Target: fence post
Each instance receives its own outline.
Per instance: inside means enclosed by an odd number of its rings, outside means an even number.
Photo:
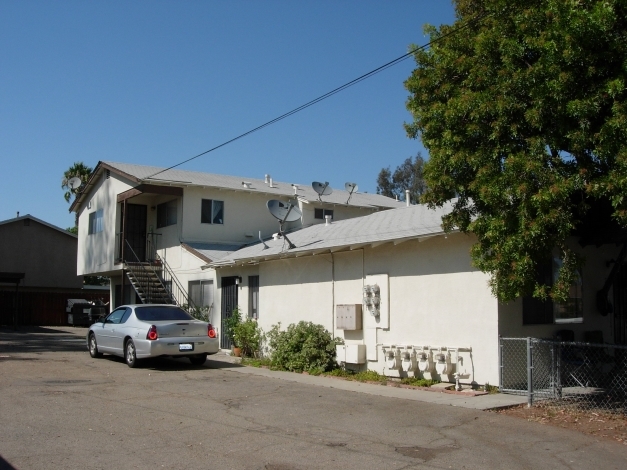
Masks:
[[[499,354],[498,358],[499,364],[499,389],[502,393],[503,387],[503,340],[501,335],[499,335],[499,349],[498,354]]]
[[[528,387],[527,406],[530,407],[533,405],[533,358],[532,349],[533,347],[531,338],[527,336],[527,373]]]

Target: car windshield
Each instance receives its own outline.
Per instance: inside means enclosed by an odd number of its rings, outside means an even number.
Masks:
[[[179,308],[173,307],[149,306],[144,307],[139,307],[135,308],[136,318],[142,321],[147,321],[188,320],[194,320],[187,312]]]

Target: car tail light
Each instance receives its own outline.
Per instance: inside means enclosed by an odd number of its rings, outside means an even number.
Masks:
[[[217,336],[216,330],[214,328],[211,324],[208,324],[208,337],[211,338],[216,338]]]
[[[150,340],[154,340],[158,339],[159,336],[158,335],[157,329],[155,325],[152,325],[148,331],[147,336],[146,334],[146,339]]]

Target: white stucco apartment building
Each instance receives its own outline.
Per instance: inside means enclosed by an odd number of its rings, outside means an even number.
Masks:
[[[158,269],[166,288],[171,289],[177,303],[192,303],[210,308],[211,319],[219,328],[222,315],[229,316],[236,305],[220,302],[225,296],[215,294],[218,290],[235,291],[236,285],[217,285],[214,270],[200,268],[243,246],[256,242],[259,237],[269,238],[280,229],[278,223],[265,206],[268,200],[292,201],[303,213],[298,221],[287,223],[285,229],[294,230],[324,222],[324,215],[330,215],[336,221],[357,217],[401,206],[398,201],[376,194],[356,193],[351,196],[345,190],[336,190],[321,200],[309,184],[294,184],[275,181],[270,177],[259,179],[163,168],[123,163],[99,162],[89,180],[69,208],[78,214],[79,227],[78,240],[77,274],[106,276],[111,278],[111,297],[113,306],[141,301],[129,278],[133,270]]]
[[[582,273],[584,282],[583,296],[576,293],[579,308],[575,314],[562,315],[560,309],[551,309],[548,315],[539,315],[538,304],[521,299],[507,304],[500,304],[491,293],[488,284],[489,277],[472,266],[469,251],[475,240],[474,236],[457,232],[443,233],[440,218],[451,206],[432,211],[423,205],[413,205],[357,218],[304,228],[288,236],[296,247],[290,249],[282,238],[240,249],[209,265],[217,270],[218,284],[234,278],[239,280],[236,302],[247,314],[253,301],[258,303],[254,316],[265,332],[280,321],[282,327],[303,320],[320,324],[347,343],[341,357],[351,368],[373,370],[389,376],[417,376],[451,382],[458,378],[462,383],[499,384],[499,336],[549,338],[565,328],[573,330],[577,340],[583,340],[586,331],[601,331],[605,338],[613,338],[613,317],[600,315],[595,308],[595,294],[602,286],[611,268],[606,265],[606,260],[616,256],[620,248],[615,245],[581,248],[573,239],[573,246],[588,259]],[[379,314],[368,306],[374,285],[379,293]],[[361,308],[361,321],[347,326],[347,315]]]

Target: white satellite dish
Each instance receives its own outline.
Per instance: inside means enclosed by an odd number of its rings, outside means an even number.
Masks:
[[[71,189],[75,189],[79,188],[82,184],[82,180],[78,177],[72,177],[72,178],[68,180],[68,185]]]
[[[319,200],[321,201],[321,196],[326,195],[331,195],[333,191],[328,182],[322,183],[314,181],[313,183],[312,181],[312,187],[316,192],[319,196]]]
[[[286,203],[278,200],[267,200],[267,206],[270,213],[282,223],[287,222],[291,222],[299,220],[301,218],[302,214],[299,208],[295,206],[290,203]]]
[[[349,196],[347,201],[346,203],[348,204],[352,196],[352,194],[358,190],[358,186],[357,183],[354,183],[348,182],[346,183],[345,184],[345,188],[348,193],[349,191]]]
[[[291,222],[299,220],[303,214],[298,207],[289,202],[286,203],[278,200],[267,200],[267,206],[269,211],[279,222],[280,228],[279,233],[288,243],[290,250],[297,247],[287,238],[283,229],[284,222]]]

